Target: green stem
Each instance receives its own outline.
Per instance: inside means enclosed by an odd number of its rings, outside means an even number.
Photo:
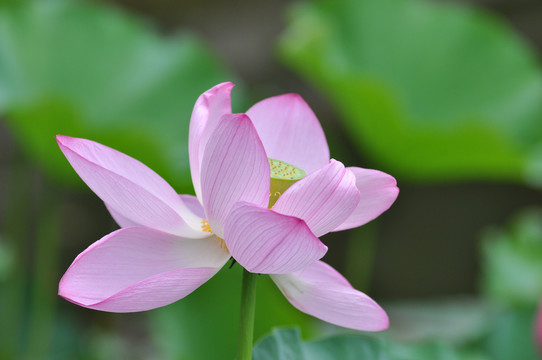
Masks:
[[[256,287],[258,274],[251,273],[244,268],[243,272],[240,317],[238,347],[238,356],[237,360],[251,360],[252,358],[253,337],[255,312],[256,294]]]

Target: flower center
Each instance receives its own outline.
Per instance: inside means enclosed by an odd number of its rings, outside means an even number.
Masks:
[[[286,162],[270,158],[268,158],[271,171],[270,194],[268,207],[271,208],[282,194],[293,184],[303,178],[307,174],[303,170]]]
[[[208,220],[204,219],[202,219],[201,222],[201,229],[203,232],[212,233],[213,233],[210,225]],[[223,249],[228,251],[229,252],[225,243],[224,239],[221,238],[215,235],[216,241],[219,246]]]

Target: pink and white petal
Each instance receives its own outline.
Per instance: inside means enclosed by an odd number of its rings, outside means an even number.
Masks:
[[[144,164],[122,153],[93,141],[58,135],[57,141],[62,151],[74,169],[88,186],[117,214],[133,223],[171,233],[191,237],[202,237],[207,235],[200,231],[201,219],[191,212],[181,199],[166,181]]]
[[[319,237],[334,229],[348,218],[360,201],[360,194],[355,185],[355,177],[353,173],[346,169],[342,163],[332,159],[329,164],[310,174],[294,184],[281,195],[273,207],[274,210],[282,214],[293,216],[303,219],[315,235]]]
[[[205,218],[205,213],[203,208],[196,196],[191,195],[187,195],[183,194],[184,195],[180,195],[181,198],[190,211],[196,215],[201,218]]]
[[[229,253],[218,245],[216,237],[212,236],[200,239],[183,238],[170,234],[143,227],[131,227],[117,230],[94,243],[77,257],[61,279],[59,286],[59,295],[82,306],[111,311],[142,311],[153,307],[142,308],[140,304],[147,304],[156,307],[179,299],[203,283],[221,268],[230,257]],[[116,298],[114,307],[103,307],[104,302],[108,303]]]
[[[224,241],[234,259],[250,272],[256,273],[275,274],[288,273],[302,269],[324,256],[328,248],[316,237],[312,233],[303,220],[293,217],[280,214],[266,208],[260,207],[244,202],[240,202],[233,208],[226,221]]]
[[[245,114],[233,114],[224,116],[211,136],[207,144],[203,157],[201,176],[202,198],[206,215],[213,232],[220,238],[224,238],[224,225],[228,214],[235,203],[239,201],[246,201],[266,208],[269,200],[270,176],[270,166],[262,144],[250,119]]]
[[[117,224],[122,228],[139,226],[141,225],[125,217],[120,213],[116,211],[110,206],[106,203],[104,203],[107,209]]]
[[[197,100],[192,113],[189,130],[189,157],[192,180],[197,197],[201,200],[201,186],[200,182],[201,170],[201,164],[205,147],[210,135],[216,127],[220,118],[226,114],[231,114],[231,91],[234,86],[232,82],[226,82],[217,85],[202,94]]]
[[[200,218],[204,219],[205,215],[203,208],[196,197],[191,195],[184,195],[180,195],[180,196],[187,208],[194,214]],[[138,226],[140,225],[126,218],[117,212],[113,209],[105,202],[106,207],[114,219],[120,227],[127,227]]]
[[[396,199],[399,192],[396,181],[393,177],[380,171],[360,168],[356,167],[347,168],[356,176],[356,184],[361,196],[359,204],[349,217],[333,231],[338,231],[357,227],[365,224],[374,219],[384,212],[389,209]]]
[[[251,118],[265,147],[268,157],[287,162],[302,169],[308,174],[326,165],[329,161],[329,150],[323,130],[315,114],[304,100],[297,94],[285,94],[262,100],[254,105],[247,111],[247,115]]]
[[[81,306],[96,310],[120,313],[136,312],[149,310],[168,305],[187,296],[207,281],[218,272],[219,268],[185,268],[175,270],[168,272],[155,275],[126,288],[103,300],[98,302],[79,302],[71,298],[66,297],[61,294],[67,300]]]
[[[368,331],[379,331],[387,329],[389,325],[389,319],[384,310],[373,300],[363,293],[355,289],[332,267],[319,261],[296,273],[280,275],[271,275],[271,277],[284,295],[292,305],[301,311],[330,323],[352,329]]]

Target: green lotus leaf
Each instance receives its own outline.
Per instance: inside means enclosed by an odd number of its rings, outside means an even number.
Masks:
[[[542,70],[532,49],[503,21],[488,13],[458,4],[437,3],[421,0],[322,0],[299,5],[291,9],[288,28],[278,44],[283,61],[322,91],[336,108],[355,146],[383,168],[401,177],[416,181],[497,180],[530,182],[542,185]]]
[[[314,341],[303,341],[298,329],[286,329],[276,330],[259,342],[254,349],[254,360],[352,360],[367,359],[390,360],[486,360],[486,358],[477,353],[469,352],[460,352],[447,345],[435,343],[410,345],[395,343],[380,337],[374,337],[352,334],[337,335]]]
[[[490,330],[485,341],[485,349],[484,354],[487,354],[488,359],[497,360],[508,360],[512,359],[533,360],[540,359],[537,343],[537,339],[534,334],[536,312],[536,308],[527,308],[510,308],[502,311],[493,317]]]
[[[173,184],[179,192],[192,191],[188,160],[188,126],[193,105],[200,94],[217,83],[232,79],[213,55],[196,36],[186,33],[165,37],[148,23],[115,8],[94,2],[61,0],[39,0],[0,5],[0,113],[27,154],[37,161],[51,174],[68,181],[78,181],[56,145],[54,135],[59,134],[88,138],[108,145],[144,162]]]
[[[488,297],[499,303],[514,307],[529,308],[535,308],[542,297],[542,209],[531,209],[523,212],[516,217],[507,229],[491,229],[486,232],[482,242],[483,268],[482,287]]]

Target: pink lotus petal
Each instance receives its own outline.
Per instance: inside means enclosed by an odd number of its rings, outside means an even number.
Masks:
[[[305,269],[293,274],[271,275],[271,277],[292,305],[301,311],[333,324],[348,328],[367,331],[379,331],[387,329],[389,325],[389,321],[385,312],[377,303],[361,292],[351,287],[346,280],[335,269],[324,263],[319,261],[314,263]]]
[[[249,118],[243,114],[224,115],[211,136],[204,153],[201,174],[202,202],[211,228],[216,235],[224,239],[223,230],[227,215],[234,204],[239,201],[245,201],[265,207],[269,199],[270,177],[270,167],[262,144]]]
[[[282,214],[293,216],[303,219],[315,235],[319,237],[334,229],[348,218],[360,201],[360,194],[355,185],[355,177],[351,172],[344,168],[344,164],[332,159],[329,164],[314,172],[294,184],[281,195],[273,207],[274,210]]]
[[[122,153],[93,141],[58,135],[57,141],[62,151],[74,169],[85,182],[107,205],[116,215],[134,223],[174,234],[191,237],[203,237],[207,235],[201,232],[201,219],[191,212],[172,188],[158,175],[142,163]]]
[[[250,272],[270,274],[288,273],[302,269],[325,255],[327,248],[319,239],[314,236],[303,220],[277,213],[272,210],[260,207],[244,202],[239,202],[232,210],[227,220],[225,228],[225,243],[235,260]]]
[[[139,226],[141,225],[125,217],[120,213],[118,212],[106,203],[104,203],[107,209],[111,215],[118,225],[122,228],[129,227]]]
[[[336,231],[353,228],[363,225],[379,216],[391,206],[398,196],[399,190],[396,184],[396,180],[391,176],[385,173],[376,170],[364,169],[356,167],[347,168],[356,176],[356,185],[360,193],[361,197],[359,204],[353,212],[344,222],[333,230]]]
[[[96,310],[120,313],[136,312],[149,310],[168,305],[188,295],[208,280],[218,272],[219,268],[186,268],[175,270],[168,272],[155,275],[126,288],[99,302],[95,302],[91,299],[83,299],[83,302],[67,296],[62,293],[58,294],[67,300],[81,306]]]
[[[218,245],[216,237],[212,236],[201,239],[188,239],[143,227],[132,227],[118,230],[106,236],[93,244],[78,256],[61,279],[59,287],[59,295],[79,305],[101,310],[119,312],[140,311],[166,305],[185,296],[206,281],[220,269],[230,257],[229,253]]]
[[[201,95],[196,101],[191,118],[189,132],[189,155],[191,174],[192,180],[197,197],[201,200],[201,186],[200,182],[201,170],[201,164],[203,157],[203,152],[208,141],[210,135],[216,127],[220,118],[226,114],[231,114],[231,91],[234,86],[232,82],[225,82],[215,86]]]
[[[205,215],[203,208],[196,197],[191,195],[180,195],[180,197],[184,203],[187,208],[194,214],[200,218],[204,219]],[[140,225],[126,218],[117,212],[113,209],[106,203],[106,207],[119,226],[126,227],[138,226]]]
[[[306,102],[298,94],[286,94],[261,100],[247,111],[247,115],[251,118],[264,145],[268,157],[287,162],[302,169],[308,174],[326,165],[329,161],[329,150],[324,133],[317,118]]]
[[[205,213],[203,208],[196,196],[190,195],[186,195],[182,194],[184,195],[180,195],[181,198],[190,211],[196,215],[201,218],[205,218]]]

